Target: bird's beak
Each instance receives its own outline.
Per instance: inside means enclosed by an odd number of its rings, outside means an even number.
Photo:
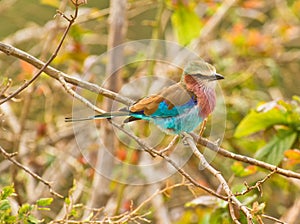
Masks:
[[[214,80],[219,80],[224,79],[224,76],[221,75],[217,73],[215,73],[214,76]]]
[[[215,73],[212,75],[202,75],[198,73],[194,74],[189,74],[187,75],[195,76],[201,80],[214,81],[224,79],[224,76],[221,75],[217,73]]]

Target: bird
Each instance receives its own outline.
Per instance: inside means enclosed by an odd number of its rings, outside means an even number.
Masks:
[[[216,105],[215,81],[223,79],[225,77],[217,73],[215,67],[201,59],[201,60],[198,59],[187,63],[183,70],[181,81],[163,89],[157,93],[142,98],[126,108],[93,116],[81,118],[75,118],[69,117],[65,119],[66,122],[70,122],[90,120],[101,119],[110,119],[114,117],[128,117],[122,122],[126,123],[138,120],[145,120],[153,123],[157,126],[164,132],[171,135],[178,135],[184,132],[190,133],[197,128],[213,111]]]

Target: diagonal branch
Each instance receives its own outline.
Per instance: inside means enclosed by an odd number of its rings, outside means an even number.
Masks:
[[[233,211],[233,204],[235,205],[246,215],[248,224],[252,224],[253,222],[253,218],[250,212],[247,207],[240,202],[234,195],[231,190],[228,184],[224,178],[220,171],[217,170],[209,164],[205,158],[200,152],[197,147],[195,142],[191,135],[184,133],[184,137],[187,142],[192,150],[194,154],[200,161],[203,166],[204,167],[218,179],[223,189],[228,197],[228,201],[230,210],[230,214],[233,220],[236,224],[240,223],[236,217]]]
[[[215,196],[223,200],[227,200],[227,197],[223,196],[224,195],[219,194],[210,188],[207,187],[200,184],[195,180],[187,173],[180,167],[168,156],[163,153],[165,152],[161,152],[154,149],[149,146],[144,142],[142,141],[136,136],[125,129],[121,126],[115,123],[111,122],[113,126],[114,126],[137,142],[142,149],[147,152],[151,155],[153,156],[154,155],[158,156],[162,158],[175,168],[179,173],[183,176],[195,186],[205,191],[210,194]]]
[[[126,105],[131,105],[134,101],[130,99],[120,95],[114,92],[101,87],[99,85],[87,82],[78,78],[73,77],[62,72],[50,66],[48,66],[44,69],[44,73],[57,80],[59,80],[59,78],[60,74],[64,78],[66,82],[74,85],[88,90],[95,93],[100,94],[111,99],[113,99]],[[31,55],[23,51],[8,44],[7,44],[0,42],[0,51],[4,52],[5,54],[10,55],[25,61],[39,69],[43,67],[45,63]]]
[[[75,5],[75,12],[73,17],[72,15],[70,19],[60,12],[57,12],[61,15],[66,19],[69,23],[63,34],[63,35],[56,49],[49,59],[48,60],[37,72],[29,81],[26,80],[20,87],[8,96],[0,101],[0,105],[6,102],[16,96],[25,89],[36,80],[47,67],[56,57],[67,35],[72,25],[75,21],[77,17],[78,13],[78,6],[77,4],[73,4]]]
[[[60,82],[66,91],[67,92],[75,98],[82,102],[83,103],[88,107],[92,109],[98,113],[102,114],[106,112],[105,111],[99,108],[94,105],[89,101],[85,99],[85,98],[78,94],[73,90],[69,87],[64,78],[61,74],[59,74],[59,78],[58,76]]]
[[[63,196],[58,193],[52,188],[51,183],[45,180],[41,177],[32,171],[27,167],[26,167],[20,163],[16,160],[12,158],[12,157],[16,155],[16,153],[12,153],[12,154],[9,153],[4,149],[0,146],[0,152],[6,159],[10,161],[17,166],[36,179],[44,184],[48,187],[51,194],[56,196],[60,198],[63,198]]]
[[[295,172],[281,168],[271,164],[257,160],[253,158],[242,155],[236,154],[228,151],[220,147],[215,143],[212,142],[207,139],[200,137],[193,133],[190,133],[193,138],[194,138],[195,142],[200,145],[206,147],[211,150],[225,157],[226,157],[239,161],[243,162],[263,168],[276,173],[284,176],[289,177],[300,179],[300,173]]]

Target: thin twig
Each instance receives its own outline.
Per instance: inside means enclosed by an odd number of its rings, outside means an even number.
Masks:
[[[9,87],[10,89],[10,87],[12,83],[12,79],[10,77],[7,81],[7,82],[4,87],[4,81],[1,83],[0,88],[4,88],[0,90],[0,97],[5,95],[5,91],[6,92]]]
[[[287,223],[278,219],[271,216],[270,216],[263,214],[260,216],[263,217],[263,218],[271,220],[281,224],[287,224]]]
[[[20,87],[8,96],[0,101],[0,105],[6,102],[11,99],[17,95],[21,92],[36,80],[49,64],[54,60],[58,53],[69,31],[72,25],[77,17],[78,13],[78,5],[75,5],[75,12],[73,17],[72,15],[70,19],[68,19],[65,15],[64,18],[68,20],[69,23],[63,34],[63,35],[56,49],[49,59],[29,81],[25,81]],[[64,15],[61,13],[60,13],[60,14]]]
[[[148,203],[156,196],[170,190],[175,188],[178,187],[184,186],[190,184],[184,183],[179,183],[171,186],[167,186],[163,189],[162,190],[158,190],[155,192],[138,206],[137,208],[132,211],[127,215],[118,220],[116,220],[120,222],[121,223],[125,223],[129,221],[130,221],[130,217],[134,215],[144,206]]]
[[[220,171],[217,170],[209,164],[205,158],[200,152],[196,146],[196,144],[193,139],[191,135],[184,133],[185,140],[186,140],[193,152],[195,156],[199,159],[201,164],[211,173],[217,178],[222,186],[223,189],[228,197],[228,200],[229,204],[232,203],[234,204],[246,215],[248,223],[253,223],[253,218],[246,206],[242,205],[240,201],[235,197],[227,183]],[[230,214],[232,218],[235,223],[239,223],[234,213],[235,212],[230,212]]]
[[[175,136],[170,142],[167,147],[164,148],[159,150],[159,153],[164,153],[170,150],[174,145],[179,137],[179,135],[175,135]]]
[[[27,167],[26,167],[14,159],[12,157],[16,155],[15,153],[9,153],[4,149],[0,146],[0,151],[3,156],[8,160],[12,162],[14,164],[39,181],[43,183],[48,187],[51,194],[60,198],[63,198],[63,196],[58,193],[52,188],[51,183],[45,180],[38,175],[32,171]]]
[[[247,189],[245,191],[241,192],[235,193],[235,196],[239,196],[247,194],[249,192],[254,189],[259,189],[257,190],[261,193],[261,197],[262,195],[261,185],[274,174],[277,172],[277,169],[274,169],[274,170],[262,179],[256,182],[255,185],[251,186],[249,186],[246,182],[244,183]]]
[[[81,79],[73,77],[62,72],[50,66],[48,66],[44,69],[44,73],[45,73],[51,77],[58,80],[59,76],[59,75],[63,76],[66,82],[72,84],[81,88],[83,88],[95,93],[100,94],[104,96],[117,101],[126,105],[131,105],[134,101],[130,99],[107,89],[103,88],[96,84],[90,83]],[[43,67],[44,67],[45,63],[29,54],[23,51],[8,44],[2,43],[0,41],[0,50],[8,55],[10,55],[18,58],[27,62],[35,67],[39,69]]]
[[[300,179],[300,173],[295,172],[277,167],[277,166],[257,160],[253,158],[242,155],[236,154],[228,151],[220,147],[216,144],[215,143],[208,140],[209,139],[202,138],[193,133],[190,133],[193,138],[194,138],[195,142],[200,145],[206,147],[211,150],[225,157],[226,157],[239,161],[243,162],[263,168],[272,171],[276,170],[276,173],[284,176],[289,177]]]
[[[229,211],[230,215],[234,222],[234,223],[239,224],[241,224],[237,218],[236,217],[234,209],[234,205],[230,202],[230,198],[228,201],[228,203]]]
[[[89,101],[77,93],[69,87],[64,78],[63,75],[59,74],[58,78],[60,82],[66,91],[67,92],[72,96],[77,99],[83,103],[88,107],[92,109],[98,113],[102,114],[106,112],[105,111],[99,108],[94,105]]]

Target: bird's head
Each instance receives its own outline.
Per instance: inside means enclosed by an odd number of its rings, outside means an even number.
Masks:
[[[197,81],[207,83],[205,82],[209,82],[217,80],[224,79],[224,77],[216,72],[216,71],[215,67],[206,62],[202,60],[198,60],[196,61],[192,61],[187,64],[184,68],[183,72],[183,76],[190,76],[194,78]]]

